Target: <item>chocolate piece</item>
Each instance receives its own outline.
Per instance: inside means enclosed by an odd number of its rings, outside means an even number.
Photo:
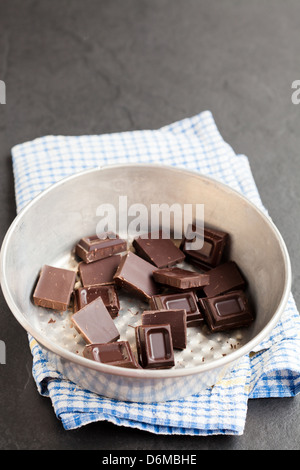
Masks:
[[[175,245],[173,241],[167,238],[163,238],[163,233],[161,230],[160,232],[141,236],[135,239],[132,244],[136,251],[138,255],[154,265],[159,268],[171,266],[175,264],[184,260],[185,256],[183,252]],[[156,236],[158,238],[153,238]]]
[[[101,297],[103,301],[105,306],[109,312],[113,319],[118,315],[120,309],[120,305],[118,295],[114,286],[110,285],[108,286],[85,287],[77,288],[74,292],[74,312],[76,312],[99,297]]]
[[[112,318],[105,306],[101,297],[99,297],[74,314],[72,315],[71,320],[74,324],[76,329],[82,336],[87,343],[107,343],[116,341],[120,336],[119,332],[116,327]]]
[[[153,275],[154,266],[130,251],[129,253],[123,257],[121,262],[114,277],[115,283],[129,292],[139,296],[144,300],[149,300],[151,297],[159,292],[159,286],[154,282]]]
[[[215,296],[233,290],[242,290],[246,288],[246,282],[239,269],[237,264],[233,261],[229,261],[220,265],[212,270],[208,271],[210,278],[210,284],[202,289],[204,293],[207,297]]]
[[[76,276],[76,272],[69,270],[45,265],[41,270],[38,282],[33,295],[34,304],[43,307],[62,311],[66,311],[70,303],[71,295],[74,287]]]
[[[82,238],[75,247],[75,251],[78,256],[86,263],[91,263],[97,261],[97,260],[106,258],[115,254],[123,252],[127,250],[127,244],[126,240],[120,239],[118,235],[111,232],[105,232],[98,237],[97,235],[94,235],[87,237]]]
[[[198,288],[205,286],[209,284],[209,274],[201,274],[191,271],[176,267],[171,268],[163,268],[153,272],[153,276],[155,281],[161,284],[173,287],[181,290],[186,289]]]
[[[221,231],[208,228],[205,228],[203,233],[197,233],[195,225],[190,225],[187,230],[186,236],[182,244],[182,250],[186,255],[189,262],[194,263],[200,268],[207,269],[215,267],[220,264],[224,251],[229,239],[228,233]],[[193,249],[187,246],[190,243],[203,240],[203,245],[201,249]]]
[[[142,321],[142,325],[151,325],[170,324],[172,337],[173,347],[175,349],[185,349],[187,344],[187,317],[186,310],[182,309],[175,310],[152,310],[144,311],[141,317]]]
[[[119,265],[121,261],[122,257],[121,255],[116,255],[97,261],[88,264],[84,262],[79,263],[78,269],[81,281],[84,287],[93,286],[98,286],[103,285],[114,284],[113,276],[114,276]]]
[[[164,325],[142,325],[135,328],[138,357],[139,362],[143,368],[169,368],[175,365],[171,331],[169,323]]]
[[[157,295],[153,296],[150,300],[150,308],[154,310],[165,310],[182,309],[186,310],[187,318],[187,326],[193,326],[204,323],[204,319],[202,313],[198,307],[198,299],[193,291],[183,291],[183,292],[173,294]]]
[[[199,303],[205,317],[206,322],[209,328],[212,332],[219,331],[223,331],[241,327],[248,326],[253,322],[254,316],[249,304],[249,302],[245,292],[240,290],[241,291],[233,291],[229,293],[209,298],[205,298],[199,299]]]
[[[92,344],[86,345],[83,351],[83,356],[94,361],[106,364],[111,365],[128,368],[132,368],[136,369],[140,367],[131,349],[130,345],[128,341],[118,341],[116,342],[100,344]]]

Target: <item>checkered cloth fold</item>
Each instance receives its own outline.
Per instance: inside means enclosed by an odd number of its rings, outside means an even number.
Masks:
[[[294,397],[300,390],[300,326],[299,315],[291,293],[286,308],[279,322],[270,335],[254,351],[240,359],[232,370],[212,388],[199,391],[195,390],[195,395],[165,403],[132,403],[109,399],[81,389],[64,377],[48,363],[36,341],[29,335],[29,342],[33,358],[33,374],[39,393],[51,399],[56,415],[61,421],[65,429],[74,429],[92,422],[106,420],[118,425],[128,426],[160,434],[206,435],[217,434],[243,434],[249,399],[267,397]],[[190,117],[157,130],[146,130],[100,135],[62,136],[46,136],[15,146],[12,150],[16,200],[18,211],[35,196],[52,184],[65,177],[85,169],[107,165],[134,162],[172,165],[198,171],[224,183],[239,191],[266,213],[253,178],[247,157],[243,155],[236,155],[231,147],[223,140],[209,111]]]

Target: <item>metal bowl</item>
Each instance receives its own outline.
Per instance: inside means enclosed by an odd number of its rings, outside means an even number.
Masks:
[[[289,256],[282,237],[270,219],[242,195],[223,184],[194,172],[159,165],[129,164],[92,169],[67,178],[55,184],[40,194],[21,211],[10,226],[1,249],[1,286],[7,302],[16,319],[39,344],[50,363],[66,377],[81,387],[105,396],[122,400],[141,402],[165,401],[190,395],[198,392],[205,387],[213,385],[243,356],[255,348],[271,331],[278,321],[286,305],[291,287],[291,270]],[[75,244],[82,237],[94,233],[99,219],[95,211],[101,203],[109,203],[118,208],[120,195],[128,197],[128,205],[141,202],[149,208],[151,203],[184,204],[205,204],[205,223],[230,233],[231,239],[229,258],[237,262],[249,282],[249,292],[256,311],[256,319],[251,327],[224,334],[211,334],[204,328],[188,328],[188,349],[176,356],[176,367],[166,370],[143,370],[129,369],[97,363],[82,356],[83,340],[70,326],[70,312],[60,315],[35,306],[32,301],[32,292],[40,269],[44,264],[76,268],[75,258],[70,255]],[[132,343],[134,325],[139,324],[141,309],[146,308],[125,295],[121,299],[122,310],[117,320],[122,339],[127,339]],[[56,321],[49,323],[50,318]]]

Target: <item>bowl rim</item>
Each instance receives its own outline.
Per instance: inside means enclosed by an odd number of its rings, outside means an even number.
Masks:
[[[42,347],[68,361],[106,374],[144,379],[174,378],[198,374],[224,367],[234,363],[243,356],[249,353],[267,337],[279,320],[286,306],[291,290],[292,277],[290,257],[282,236],[272,220],[255,204],[240,192],[226,184],[210,176],[204,175],[195,170],[191,170],[184,167],[150,163],[125,163],[123,164],[103,165],[83,170],[67,176],[52,184],[37,195],[22,208],[16,216],[9,227],[3,240],[0,253],[0,282],[4,297],[12,313],[20,324],[37,342]],[[156,168],[162,170],[186,174],[220,187],[224,191],[230,192],[250,206],[258,213],[273,232],[279,244],[284,259],[285,273],[285,279],[283,293],[277,308],[270,320],[260,332],[244,345],[227,355],[207,363],[203,363],[196,366],[179,369],[130,369],[96,362],[67,350],[46,337],[27,320],[16,304],[8,286],[5,273],[6,260],[11,238],[17,225],[27,212],[31,210],[41,199],[51,192],[75,179],[79,178],[91,173],[113,169],[122,169],[130,167],[137,167],[145,169]]]

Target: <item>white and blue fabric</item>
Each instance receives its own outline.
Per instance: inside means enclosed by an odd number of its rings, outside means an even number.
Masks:
[[[300,327],[299,314],[291,293],[281,319],[272,332],[251,354],[242,357],[230,372],[212,388],[196,391],[194,395],[179,400],[161,403],[135,403],[119,401],[103,397],[79,388],[51,367],[47,362],[39,346],[33,338],[28,337],[33,359],[33,374],[39,393],[51,399],[56,415],[66,430],[77,428],[92,422],[105,420],[116,424],[140,429],[159,434],[206,435],[220,434],[241,435],[245,428],[248,399],[272,397],[292,397],[300,392]],[[236,155],[232,148],[224,141],[217,128],[211,112],[207,111],[156,130],[145,130],[99,135],[63,136],[49,135],[15,146],[12,153],[17,211],[21,210],[31,199],[52,184],[65,177],[85,169],[107,165],[126,163],[150,163],[170,165],[193,170],[212,177],[239,191],[265,212],[246,156]]]

